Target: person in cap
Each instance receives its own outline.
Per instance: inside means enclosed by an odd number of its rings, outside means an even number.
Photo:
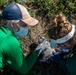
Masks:
[[[5,65],[9,66],[11,69],[15,71],[20,73],[21,74],[27,74],[32,67],[36,61],[41,52],[48,46],[47,43],[46,41],[44,48],[42,44],[39,44],[31,55],[28,57],[27,58],[23,55],[22,48],[19,41],[17,39],[12,33],[9,29],[10,28],[1,25],[0,28],[0,69],[5,67]],[[23,38],[26,34],[27,30],[27,26],[33,26],[37,24],[38,22],[39,21],[35,19],[30,16],[27,10],[23,5],[15,3],[12,3],[10,4],[3,10],[2,15],[4,21],[9,21],[10,26],[9,24],[9,26],[13,27],[15,25],[16,27],[16,24],[18,28],[17,31],[15,30],[14,34],[21,38],[22,36]]]
[[[51,52],[50,57],[50,59],[58,64],[64,71],[70,75],[76,75],[76,34],[75,25],[71,24],[64,15],[63,13],[59,13],[53,17],[51,21],[51,25],[49,31],[48,29],[48,33],[51,39],[51,44],[50,42],[51,46],[51,49],[49,51]]]
[[[9,5],[4,9],[4,11],[2,13],[3,21],[4,19],[6,23],[8,23],[4,25],[6,26],[12,31],[14,35],[20,37],[24,37],[28,32],[28,26],[33,26],[37,24],[38,22],[38,20],[30,16],[29,12],[27,10],[23,5],[17,3],[13,3]],[[8,22],[6,22],[6,21],[7,21]]]

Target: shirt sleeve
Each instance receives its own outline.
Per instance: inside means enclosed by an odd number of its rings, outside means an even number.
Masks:
[[[2,69],[5,65],[5,59],[3,59],[3,57],[1,49],[0,50],[0,69]]]
[[[61,60],[59,64],[60,68],[61,68],[67,73],[71,75],[76,75],[76,56],[73,56],[69,58],[65,61]]]
[[[66,61],[62,60],[61,59],[59,63],[58,63],[60,68],[64,70],[66,72],[67,72]]]
[[[0,57],[0,68],[1,70],[4,66],[4,64],[2,58],[2,57]]]
[[[36,61],[37,58],[39,54],[39,52],[34,50],[33,54],[30,55],[29,58],[26,59],[23,54],[22,49],[18,41],[14,38],[8,38],[7,42],[6,40],[7,43],[5,44],[4,42],[2,49],[3,47],[3,55],[7,57],[7,63],[9,64],[6,64],[14,70],[21,73],[22,74],[27,74],[32,67]]]

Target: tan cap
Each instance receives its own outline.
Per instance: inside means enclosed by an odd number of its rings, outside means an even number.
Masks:
[[[22,13],[22,17],[21,21],[22,21],[27,24],[27,25],[32,26],[36,25],[38,22],[38,20],[30,16],[30,15],[26,8],[22,5],[17,3],[17,4],[20,9]]]

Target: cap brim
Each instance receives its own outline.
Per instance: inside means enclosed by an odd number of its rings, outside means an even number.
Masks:
[[[28,25],[31,26],[35,26],[38,22],[38,20],[31,17],[28,18],[23,20],[20,21],[22,21]]]

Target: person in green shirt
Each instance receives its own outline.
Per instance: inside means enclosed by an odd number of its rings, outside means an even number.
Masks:
[[[64,13],[59,13],[53,17],[51,21],[51,25],[49,31],[48,29],[48,33],[51,39],[51,43],[49,44],[51,44],[51,48],[49,49],[51,54],[50,55],[50,59],[59,65],[64,71],[70,75],[76,75],[76,34],[75,25],[71,24],[66,18],[63,14]]]
[[[20,73],[21,74],[27,74],[32,67],[36,61],[41,52],[48,46],[46,41],[44,44],[46,45],[40,44],[38,45],[31,55],[27,58],[23,55],[22,48],[20,44],[20,43],[15,36],[22,38],[23,37],[27,34],[28,30],[28,26],[33,26],[37,24],[38,22],[39,21],[35,19],[30,16],[27,10],[23,5],[15,3],[12,3],[10,4],[3,10],[2,15],[4,21],[6,21],[6,20],[10,22],[10,25],[8,26],[13,27],[13,35],[9,28],[4,26],[0,26],[0,69],[4,68],[6,65],[8,66],[15,71]],[[16,27],[18,28],[15,28]]]

